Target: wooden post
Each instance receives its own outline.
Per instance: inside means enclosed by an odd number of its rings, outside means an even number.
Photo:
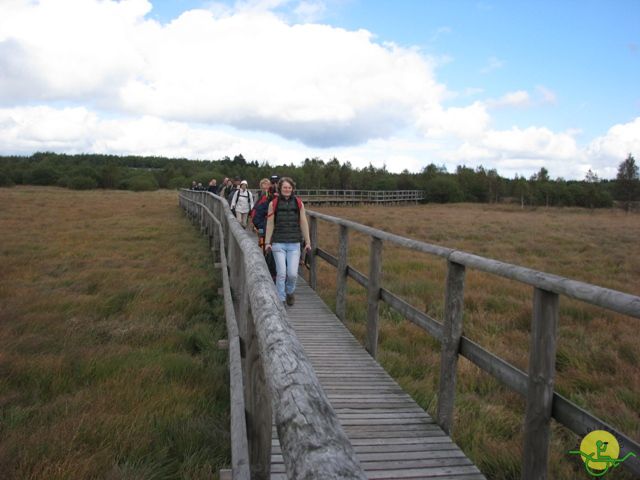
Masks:
[[[347,273],[348,249],[348,227],[340,225],[339,230],[338,255],[337,275],[336,312],[336,316],[343,322],[346,320],[346,305]]]
[[[370,251],[369,274],[367,308],[367,325],[366,348],[373,358],[376,358],[377,353],[378,331],[379,301],[381,282],[382,260],[382,240],[376,237],[371,237]]]
[[[242,253],[236,239],[233,235],[229,235],[228,244],[228,257],[229,281],[233,299],[234,307],[237,312],[238,309],[240,299],[238,295],[241,289],[240,268],[241,267]],[[239,318],[238,321],[239,327],[242,328],[242,323]]]
[[[551,417],[555,371],[555,365],[559,300],[558,294],[535,287],[534,290],[528,382],[524,432],[522,480],[545,480],[547,476],[548,453],[550,438],[550,421]]]
[[[253,318],[249,310],[249,297],[247,288],[243,288],[243,297],[240,303],[239,313],[243,316],[238,318],[239,323],[245,324],[246,345],[245,370],[245,387],[247,435],[248,441],[251,476],[252,480],[266,480],[270,479],[272,423],[272,412],[270,395],[267,389],[263,365],[259,350],[259,345]]]
[[[220,205],[220,218],[222,226],[223,232],[223,242],[220,246],[221,250],[226,248],[226,253],[228,257],[230,253],[229,246],[231,241],[230,238],[232,236],[230,233],[229,221],[225,213],[224,207]],[[224,241],[226,240],[226,246]]]
[[[219,262],[221,258],[220,250],[221,240],[221,227],[217,227],[219,226],[213,222],[212,229],[212,237],[211,249],[213,256],[215,262]],[[213,211],[215,213],[215,207]],[[219,219],[217,215],[215,217]]]
[[[310,259],[309,264],[310,268],[309,273],[309,286],[315,291],[317,287],[317,263],[316,256],[315,252],[318,247],[318,238],[317,217],[310,217],[309,221],[310,225],[310,237],[312,249],[310,253]]]
[[[215,224],[212,218],[208,215],[207,214],[206,221],[206,229],[208,241],[209,250],[213,252],[213,242],[214,236]],[[214,256],[214,260],[215,262],[215,258]]]
[[[441,353],[438,402],[437,409],[437,419],[440,426],[447,435],[451,435],[453,421],[456,384],[456,372],[460,339],[462,335],[463,317],[465,270],[465,266],[449,261],[446,283],[443,330]]]

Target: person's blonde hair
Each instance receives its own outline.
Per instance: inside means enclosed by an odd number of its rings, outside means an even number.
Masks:
[[[295,191],[296,185],[294,181],[289,177],[282,177],[278,182],[278,190],[280,193],[282,185],[285,182],[289,183],[292,187],[292,190]]]
[[[270,187],[271,183],[271,181],[267,178],[263,178],[259,183],[259,187],[262,188],[263,184],[267,183]]]

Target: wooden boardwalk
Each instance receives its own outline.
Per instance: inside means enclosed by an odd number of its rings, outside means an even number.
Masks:
[[[478,469],[439,427],[429,415],[417,405],[367,352],[303,279],[299,277],[295,305],[287,308],[288,316],[341,423],[353,445],[359,460],[369,479],[401,479],[476,480],[485,479]],[[274,427],[272,450],[271,479],[286,479],[285,468],[277,435]]]

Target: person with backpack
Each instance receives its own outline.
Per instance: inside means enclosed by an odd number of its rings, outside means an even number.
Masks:
[[[271,189],[271,183],[269,179],[263,178],[260,182],[260,191],[256,200],[253,208],[250,213],[251,221],[258,236],[258,244],[264,252],[264,239],[266,231],[266,227],[267,215],[269,204],[274,197],[274,195]]]
[[[248,182],[242,179],[239,190],[235,190],[231,198],[231,205],[230,205],[232,212],[235,212],[236,218],[243,228],[247,228],[247,223],[249,212],[253,209],[254,201],[252,192],[248,190]]]
[[[241,181],[240,177],[235,177],[233,181],[229,180],[228,187],[225,193],[226,195],[226,199],[229,205],[231,205],[234,196],[236,192],[240,189],[240,185]],[[234,214],[235,216],[235,212],[233,212]]]
[[[282,177],[278,183],[278,196],[274,197],[268,207],[266,232],[265,237],[265,251],[272,251],[276,265],[276,287],[279,298],[289,306],[293,306],[295,302],[295,292],[300,256],[300,243],[304,240],[305,254],[311,250],[309,227],[303,203],[300,198],[294,195],[295,184],[290,177]]]

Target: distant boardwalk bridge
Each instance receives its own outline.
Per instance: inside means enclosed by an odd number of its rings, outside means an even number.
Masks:
[[[295,306],[285,310],[278,297],[257,242],[236,222],[226,202],[210,193],[184,190],[179,193],[179,204],[207,237],[217,266],[221,268],[229,351],[232,469],[221,472],[221,478],[246,479],[368,479],[433,478],[440,480],[477,480],[486,478],[450,439],[453,427],[457,361],[461,355],[526,399],[526,411],[523,421],[522,480],[546,480],[552,418],[581,437],[594,430],[608,430],[621,442],[620,459],[634,452],[640,455],[640,444],[554,391],[555,364],[559,297],[564,296],[640,319],[640,297],[406,238],[335,217],[308,210],[313,249],[308,282],[301,279]],[[484,272],[532,286],[532,307],[529,371],[523,372],[462,335],[463,324],[465,276],[466,269]],[[378,309],[381,301],[441,342],[440,376],[436,419],[424,412],[376,362],[378,335]],[[448,266],[443,318],[437,321],[381,286],[383,242],[399,247],[440,257]],[[367,291],[367,331],[364,349],[343,325],[346,309],[346,284],[349,277]],[[315,293],[318,258],[337,268],[335,315]],[[348,265],[349,231],[369,236],[369,271],[365,274]],[[319,221],[338,225],[338,253],[335,257],[318,245]],[[640,457],[630,456],[621,466],[640,477]]]
[[[399,204],[414,204],[424,199],[424,192],[421,190],[347,190],[325,189],[298,189],[295,193],[302,198],[306,205],[346,205],[369,204],[384,204],[388,205]]]

